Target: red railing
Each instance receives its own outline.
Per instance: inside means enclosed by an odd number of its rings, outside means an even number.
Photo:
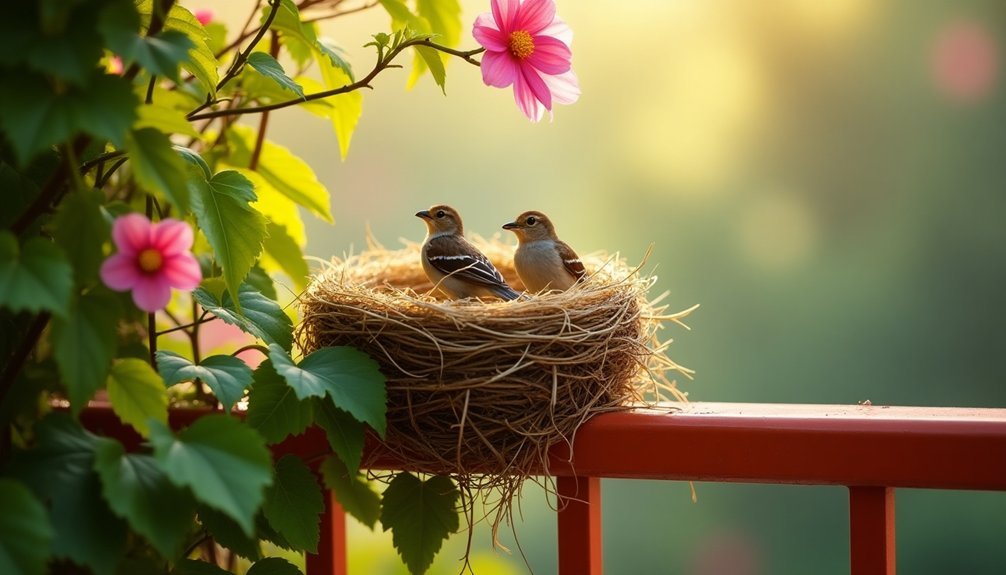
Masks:
[[[556,476],[559,495],[569,498],[558,514],[559,575],[599,575],[602,571],[601,494],[600,477],[848,486],[850,495],[850,558],[852,575],[892,575],[895,571],[894,489],[899,487],[1006,491],[1006,409],[932,408],[911,407],[692,403],[675,412],[643,410],[595,416],[578,431],[573,453],[558,445],[552,452],[550,472]],[[331,496],[323,521],[319,554],[307,556],[307,575],[346,575],[345,516]],[[311,457],[329,450],[325,435],[314,429],[281,443],[275,450]],[[410,469],[409,465],[372,450],[371,469]]]

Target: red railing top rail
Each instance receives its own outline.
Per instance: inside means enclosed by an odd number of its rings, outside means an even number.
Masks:
[[[1006,490],[1006,409],[905,407],[894,406],[692,403],[675,410],[637,410],[596,416],[581,427],[576,436],[572,458],[565,444],[554,447],[548,471],[554,475],[709,481],[993,490]],[[325,436],[314,428],[277,446],[276,450],[310,457],[329,451]],[[107,406],[86,409],[81,416],[87,426],[97,431],[126,438],[132,430],[119,423]],[[409,462],[397,460],[376,445],[368,446],[369,467],[376,469],[411,469]],[[173,413],[172,426],[184,426],[206,411]]]

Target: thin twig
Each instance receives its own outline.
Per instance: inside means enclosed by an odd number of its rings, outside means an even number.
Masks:
[[[190,329],[202,324],[208,323],[217,319],[218,317],[214,316],[206,319],[201,319],[197,321],[165,329],[157,332],[158,337],[159,336],[179,331],[183,331],[187,334],[190,334]]]
[[[235,357],[245,351],[253,350],[258,351],[268,358],[269,356],[269,349],[261,345],[255,344],[249,344],[238,349],[230,354],[230,355]]]
[[[5,397],[21,369],[47,325],[51,316],[48,312],[42,312],[35,317],[19,346],[5,364],[0,377],[0,405],[2,405]]]
[[[481,65],[473,56],[485,52],[484,48],[467,51],[459,51],[434,43],[427,39],[417,39],[405,41],[377,62],[369,74],[361,80],[338,88],[307,95],[301,98],[260,106],[242,107],[198,113],[207,106],[202,105],[187,116],[190,121],[214,118],[224,116],[266,112],[354,91],[364,87],[371,88],[370,83],[376,76],[386,68],[393,67],[392,60],[405,49],[409,47],[422,46],[430,48],[459,57],[474,65]]]
[[[305,24],[328,20],[368,10],[377,6],[380,3],[376,1],[372,1],[355,7],[333,12],[325,15],[320,15],[302,20]]]

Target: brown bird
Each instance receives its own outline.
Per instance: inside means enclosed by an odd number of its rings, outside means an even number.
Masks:
[[[586,271],[580,259],[571,247],[557,237],[553,224],[543,213],[536,211],[528,211],[520,214],[514,221],[501,226],[517,235],[519,244],[514,256],[514,264],[518,275],[528,291],[536,293],[548,290],[565,291],[586,275]]]
[[[438,205],[414,214],[424,220],[428,233],[421,252],[422,265],[428,277],[441,292],[454,299],[473,297],[494,297],[506,300],[516,300],[520,295],[511,288],[486,256],[464,238],[462,219],[455,209],[445,205]]]

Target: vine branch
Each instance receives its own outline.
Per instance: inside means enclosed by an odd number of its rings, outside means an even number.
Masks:
[[[303,97],[261,106],[242,107],[198,113],[207,106],[202,105],[187,116],[190,121],[215,118],[225,116],[255,113],[263,113],[296,105],[304,102],[317,100],[354,91],[365,87],[371,88],[370,83],[379,73],[388,68],[394,66],[392,62],[405,48],[417,46],[425,46],[460,58],[476,66],[481,63],[473,57],[486,50],[482,48],[466,51],[455,50],[435,43],[427,39],[405,40],[376,63],[373,69],[362,79],[338,88],[307,95]]]

